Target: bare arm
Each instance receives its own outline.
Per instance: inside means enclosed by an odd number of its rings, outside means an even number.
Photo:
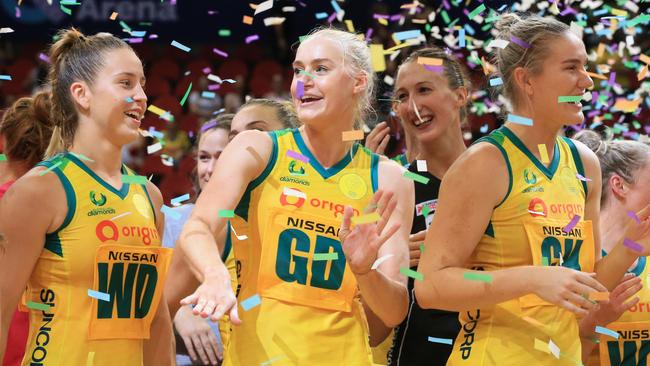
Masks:
[[[175,359],[175,346],[171,319],[163,290],[163,295],[160,300],[158,307],[150,328],[150,338],[144,341],[143,358],[145,365],[174,365]],[[148,181],[147,189],[153,205],[156,218],[158,232],[162,233],[164,229],[164,216],[160,211],[163,201],[161,193],[157,187]]]
[[[220,256],[223,247],[218,249],[214,235],[224,229],[227,219],[218,216],[219,210],[233,210],[243,195],[248,184],[263,172],[272,153],[273,145],[271,138],[265,133],[257,131],[247,131],[238,135],[226,148],[217,162],[214,173],[199,198],[192,214],[185,225],[177,245],[183,252],[192,271],[202,284],[193,294],[184,299],[184,304],[195,303],[194,313],[205,317],[211,315],[213,321],[218,320],[226,311],[231,310],[231,322],[238,323],[236,301],[231,286],[230,275]]]
[[[4,256],[0,258],[0,317],[1,321],[0,338],[0,360],[4,357],[8,331],[13,314],[23,291],[42,251],[46,233],[52,232],[62,224],[67,211],[67,205],[64,190],[54,173],[49,173],[39,177],[37,173],[45,169],[38,167],[14,183],[14,184],[0,201],[0,231],[5,237],[6,252]]]
[[[364,303],[384,324],[390,328],[397,326],[405,317],[408,309],[407,278],[399,272],[401,267],[408,268],[408,238],[412,221],[414,196],[413,183],[402,176],[403,169],[396,163],[383,158],[379,165],[379,188],[387,192],[393,192],[396,203],[395,210],[388,220],[387,228],[399,225],[398,229],[378,250],[377,259],[387,255],[393,255],[390,259],[385,261],[375,270],[371,270],[365,274],[356,276]]]
[[[601,287],[590,275],[562,267],[546,267],[524,266],[496,270],[488,272],[492,277],[491,283],[464,280],[464,273],[468,271],[467,264],[489,222],[494,208],[506,196],[509,176],[503,157],[497,148],[487,143],[480,143],[467,150],[452,166],[444,177],[439,194],[437,210],[425,240],[426,249],[422,255],[418,269],[424,277],[423,281],[415,281],[415,292],[418,303],[422,308],[432,308],[456,311],[466,310],[469,304],[474,308],[486,307],[534,292],[546,300],[580,314],[586,314],[584,310],[577,307],[572,302],[589,309],[593,306],[580,295]]]

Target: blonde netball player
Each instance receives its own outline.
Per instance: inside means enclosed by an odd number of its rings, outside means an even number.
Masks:
[[[513,114],[505,125],[464,153],[448,171],[442,183],[437,210],[427,234],[419,267],[424,279],[415,283],[415,295],[421,307],[460,310],[461,329],[447,365],[471,365],[580,364],[581,352],[576,315],[582,316],[595,306],[588,298],[595,292],[604,292],[618,284],[627,269],[640,255],[649,252],[650,210],[646,208],[638,213],[642,225],[629,225],[625,237],[638,243],[643,249],[635,251],[624,246],[620,237],[607,257],[601,261],[598,218],[600,198],[600,169],[596,156],[584,145],[556,136],[563,125],[581,123],[584,117],[579,103],[558,103],[558,96],[581,96],[593,83],[584,68],[587,56],[583,42],[558,20],[531,15],[522,19],[513,14],[504,14],[497,25],[498,37],[509,42],[506,48],[497,50],[496,63],[503,81],[505,95],[512,102]]]
[[[234,325],[225,357],[225,365],[257,365],[267,362],[280,365],[371,365],[371,359],[363,304],[390,327],[402,321],[407,309],[406,279],[399,272],[408,262],[407,245],[409,224],[412,216],[413,188],[398,165],[342,139],[343,132],[353,129],[369,102],[374,82],[368,47],[353,34],[335,30],[320,30],[312,34],[299,46],[293,66],[295,71],[292,93],[302,128],[271,133],[243,132],[226,148],[181,237],[180,243],[202,285],[182,303],[195,305],[195,313],[217,319],[228,312]],[[240,263],[238,303],[230,286],[230,279],[216,249],[214,237],[224,226],[234,208],[233,229],[242,239],[233,243],[236,258]],[[371,213],[380,221],[350,223]],[[383,257],[379,268],[373,269],[373,262]]]
[[[650,348],[650,315],[648,315],[650,300],[650,291],[647,280],[649,274],[646,256],[641,256],[628,270],[629,278],[610,294],[610,304],[599,311],[591,313],[581,323],[583,346],[587,355],[594,349],[592,356],[585,364],[591,365],[646,365]],[[635,141],[607,141],[594,131],[584,130],[575,135],[575,139],[584,143],[598,156],[602,172],[602,184],[600,226],[603,256],[612,251],[618,237],[620,238],[631,216],[650,202],[650,145]],[[605,327],[619,333],[618,339],[594,332],[596,326]],[[594,339],[600,340],[597,345]]]
[[[30,331],[23,364],[82,365],[169,365],[173,363],[173,344],[169,314],[161,296],[170,254],[168,249],[160,248],[160,234],[163,220],[159,209],[162,203],[160,192],[150,183],[127,183],[135,174],[120,163],[120,147],[137,138],[140,121],[146,109],[142,64],[131,48],[123,41],[105,32],[88,37],[73,28],[58,32],[58,40],[50,47],[51,66],[49,80],[52,87],[52,119],[56,126],[48,153],[61,152],[32,170],[15,183],[0,202],[0,231],[6,235],[7,245],[0,278],[2,325],[0,351],[4,352],[8,323],[6,314],[11,314],[27,285],[26,304],[30,311]]]

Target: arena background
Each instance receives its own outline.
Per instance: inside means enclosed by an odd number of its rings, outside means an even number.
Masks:
[[[402,152],[403,142],[398,122],[390,114],[391,78],[403,56],[423,44],[434,44],[447,48],[467,64],[473,84],[472,113],[464,133],[468,144],[502,124],[503,102],[497,86],[491,86],[490,41],[494,38],[493,25],[501,13],[508,11],[528,11],[544,15],[554,15],[582,34],[590,57],[588,70],[598,75],[593,91],[583,101],[586,118],[584,125],[567,127],[567,135],[586,127],[599,129],[613,138],[646,139],[650,132],[648,54],[650,13],[648,1],[635,0],[599,1],[524,1],[518,2],[445,0],[441,1],[291,0],[273,1],[270,9],[255,14],[255,5],[245,0],[164,0],[120,1],[81,0],[58,1],[0,0],[0,107],[5,108],[18,98],[42,88],[48,60],[43,52],[58,29],[73,25],[86,33],[110,32],[129,41],[144,61],[149,103],[167,113],[147,112],[142,127],[152,135],[130,145],[124,152],[125,162],[140,174],[147,176],[160,187],[166,202],[187,192],[194,196],[190,176],[195,163],[191,148],[198,126],[218,113],[233,112],[249,97],[287,98],[292,75],[290,64],[299,38],[318,25],[355,30],[371,44],[380,45],[377,60],[384,59],[386,69],[377,73],[379,84],[375,105],[376,113],[366,124],[371,129],[378,121],[387,120],[394,127],[387,155],[392,156]],[[172,45],[174,41],[186,46],[186,52]],[[189,89],[188,99],[181,106],[181,101]],[[160,141],[162,149],[149,154],[147,150],[156,150]]]

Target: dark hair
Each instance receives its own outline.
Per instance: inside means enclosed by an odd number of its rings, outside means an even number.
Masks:
[[[524,14],[520,16],[514,13],[507,13],[501,15],[495,26],[497,33],[497,39],[505,40],[509,42],[505,48],[496,48],[494,52],[493,61],[503,82],[504,95],[514,104],[518,103],[518,94],[513,76],[514,70],[518,67],[524,67],[535,73],[539,73],[541,63],[546,57],[549,45],[555,40],[570,30],[569,26],[553,18],[547,18],[532,14]]]
[[[443,66],[450,89],[454,90],[460,87],[466,87],[469,94],[471,91],[471,83],[467,75],[467,72],[465,68],[457,59],[440,48],[435,46],[431,46],[413,51],[400,65],[400,67],[405,64],[417,61],[419,57],[435,58],[443,60]],[[469,102],[460,110],[461,125],[465,124],[467,116],[469,112]]]
[[[601,205],[607,202],[609,192],[608,187],[610,178],[615,174],[619,176],[625,181],[630,184],[636,183],[636,175],[638,171],[650,162],[650,145],[636,141],[624,140],[618,140],[610,141],[605,139],[598,133],[591,130],[582,130],[573,137],[588,146],[597,156],[600,163],[602,175],[602,184]]]
[[[0,135],[5,137],[4,151],[10,161],[18,161],[26,163],[30,168],[41,161],[47,148],[54,128],[50,114],[51,105],[49,91],[42,91],[31,97],[23,97],[14,102],[12,106],[5,111],[0,124]]]
[[[69,89],[73,82],[83,81],[92,85],[98,72],[105,62],[105,53],[111,50],[125,48],[132,49],[127,43],[109,33],[100,33],[90,36],[86,36],[75,28],[62,29],[57,33],[55,42],[50,46],[49,53],[50,65],[48,79],[52,89],[52,117],[55,127],[51,141],[46,153],[47,158],[69,147],[74,137],[78,124],[78,115]]]
[[[262,98],[255,99],[251,99],[238,109],[241,110],[245,108],[253,106],[260,106],[269,107],[275,109],[278,119],[282,123],[284,128],[294,128],[300,126],[301,124],[297,116],[296,112],[292,103],[288,101],[280,101],[272,99]]]

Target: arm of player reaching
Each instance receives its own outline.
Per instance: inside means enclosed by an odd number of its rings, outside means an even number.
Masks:
[[[247,131],[239,134],[226,148],[220,156],[210,180],[202,192],[190,217],[184,227],[177,245],[182,251],[193,273],[202,284],[189,296],[182,300],[182,305],[195,304],[193,311],[195,315],[210,316],[212,321],[217,321],[224,313],[229,312],[231,321],[235,324],[239,323],[235,296],[231,287],[230,275],[219,254],[224,248],[218,248],[215,239],[216,234],[222,231],[228,219],[218,215],[220,210],[234,210],[243,195],[248,184],[263,172],[272,154],[273,143],[268,134],[257,131]]]
[[[563,267],[521,266],[485,272],[470,271],[467,267],[471,256],[487,227],[494,209],[507,195],[509,184],[509,175],[505,161],[497,147],[487,143],[480,143],[471,147],[456,161],[445,175],[441,187],[436,211],[425,240],[425,248],[417,270],[424,276],[422,281],[415,280],[415,295],[420,307],[457,311],[486,307],[531,293],[536,294],[547,301],[582,315],[594,306],[582,294],[606,290],[594,279],[594,275]],[[491,281],[468,280],[464,278],[466,273],[491,275]]]
[[[408,300],[405,276],[400,273],[400,267],[408,268],[408,238],[413,212],[414,192],[412,183],[401,176],[402,168],[387,159],[382,159],[379,165],[379,188],[371,202],[371,206],[378,206],[366,211],[366,213],[377,211],[382,219],[375,223],[357,225],[350,230],[352,211],[347,207],[341,231],[342,243],[348,263],[358,282],[364,304],[388,327],[393,327],[401,323],[407,314]],[[371,269],[373,264],[378,258],[391,255],[390,259],[383,262],[376,270]]]

